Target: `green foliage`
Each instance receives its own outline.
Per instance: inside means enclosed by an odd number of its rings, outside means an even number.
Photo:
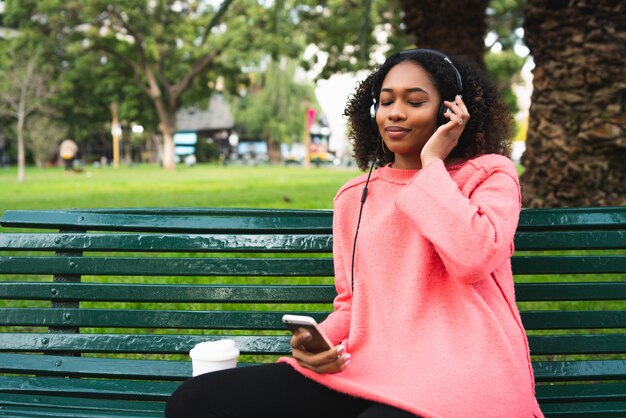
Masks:
[[[400,8],[395,0],[363,0],[359,1],[351,0],[329,0],[321,3],[316,1],[299,1],[294,13],[298,16],[299,27],[307,36],[308,42],[316,45],[320,51],[302,64],[308,69],[325,62],[319,78],[327,78],[334,73],[343,72],[351,72],[370,67],[377,63],[371,58],[373,51],[381,45],[376,37],[376,33],[387,32],[392,46],[405,45],[405,38],[401,35],[402,31]]]
[[[487,53],[485,57],[485,62],[487,70],[496,82],[499,90],[510,112],[513,114],[517,113],[519,109],[517,98],[512,88],[514,83],[519,79],[519,74],[525,62],[525,58],[520,57],[511,50],[506,50],[499,53]]]
[[[250,86],[250,90],[237,104],[235,115],[238,124],[242,126],[248,136],[255,136],[265,139],[270,139],[282,143],[298,142],[302,139],[306,110],[308,106],[317,108],[313,86],[296,82],[294,78],[296,67],[294,60],[283,59],[279,62],[270,61],[265,70],[254,74],[256,81]]]
[[[25,142],[27,147],[31,152],[34,160],[38,167],[44,167],[49,160],[54,159],[56,160],[58,147],[62,140],[66,139],[67,131],[67,126],[60,122],[47,116],[37,114],[32,116],[27,120],[26,127],[26,133]]]
[[[196,145],[195,151],[195,155],[198,163],[214,162],[218,160],[220,156],[220,151],[218,146],[212,140],[204,139],[199,139]]]
[[[494,33],[496,36],[493,43],[497,42],[501,44],[503,50],[511,50],[515,44],[521,42],[521,33],[517,31],[522,27],[524,16],[524,8],[527,0],[491,0],[490,4],[487,10],[488,21],[489,27],[488,31]]]
[[[118,65],[102,55],[96,54],[81,54],[77,53],[68,64],[61,87],[54,104],[59,109],[67,124],[71,127],[70,136],[78,139],[93,138],[94,134],[99,131],[109,132],[112,115],[110,109],[111,102],[119,102],[119,116],[123,126],[127,126],[132,122],[136,122],[146,126],[157,126],[158,118],[152,105],[144,93],[134,84],[129,82],[132,76],[126,67]]]

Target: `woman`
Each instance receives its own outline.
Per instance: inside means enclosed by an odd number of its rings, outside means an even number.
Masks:
[[[381,167],[346,183],[335,196],[333,230],[336,296],[333,313],[319,326],[337,346],[316,355],[302,348],[309,336],[305,331],[292,337],[293,356],[275,364],[206,374],[183,384],[168,403],[167,414],[172,417],[234,417],[257,416],[292,417],[543,417],[534,396],[534,383],[526,337],[515,302],[510,260],[521,202],[515,165],[506,157],[511,118],[492,84],[472,65],[461,60],[452,61],[438,51],[415,49],[392,55],[357,88],[346,109],[358,165],[365,170],[371,161]]]

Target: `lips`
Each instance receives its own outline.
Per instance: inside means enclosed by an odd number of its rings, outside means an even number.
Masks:
[[[407,134],[410,130],[410,129],[399,126],[390,126],[385,128],[385,131],[390,138],[393,139],[397,139],[401,138]]]

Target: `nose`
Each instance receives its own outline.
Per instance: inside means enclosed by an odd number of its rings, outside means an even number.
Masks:
[[[390,108],[387,116],[390,120],[394,121],[398,120],[402,120],[406,119],[406,113],[403,104],[399,100],[394,102]]]

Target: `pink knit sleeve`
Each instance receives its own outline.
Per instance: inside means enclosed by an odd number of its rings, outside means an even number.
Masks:
[[[337,295],[334,301],[334,310],[320,325],[323,331],[335,344],[339,344],[344,340],[348,338],[350,326],[352,301],[352,295],[350,279],[346,270],[349,266],[344,265],[344,258],[346,255],[345,244],[347,237],[344,223],[349,221],[341,216],[341,210],[336,207],[333,219],[333,255],[335,278],[335,286],[337,291]]]
[[[465,183],[463,193],[447,171],[442,161],[433,162],[423,169],[399,195],[396,202],[397,207],[406,215],[433,245],[450,276],[471,284],[487,277],[511,257],[513,250],[513,240],[521,208],[521,198],[517,174],[511,161],[502,157],[491,157],[493,164],[480,166]]]

